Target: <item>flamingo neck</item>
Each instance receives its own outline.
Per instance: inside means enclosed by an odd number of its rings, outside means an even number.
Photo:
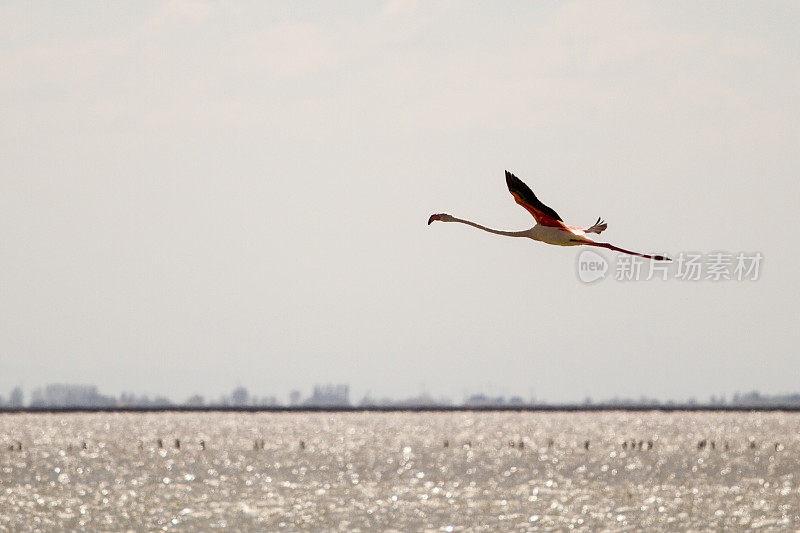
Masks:
[[[471,221],[460,219],[455,217],[451,217],[453,222],[456,222],[468,225],[487,232],[498,235],[514,237],[530,237],[530,230],[516,231],[509,231],[497,230],[489,228]]]

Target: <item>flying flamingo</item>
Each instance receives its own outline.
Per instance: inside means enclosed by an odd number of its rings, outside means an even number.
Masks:
[[[512,173],[506,171],[505,175],[508,188],[517,203],[523,207],[532,214],[537,223],[533,228],[521,231],[507,231],[495,230],[467,220],[463,220],[444,213],[431,215],[428,222],[429,226],[433,221],[462,223],[494,234],[515,237],[525,237],[552,245],[567,246],[585,245],[605,248],[619,252],[654,260],[671,261],[668,257],[657,255],[650,255],[629,251],[607,243],[595,242],[585,235],[592,233],[599,234],[607,228],[607,224],[599,218],[590,228],[583,228],[566,226],[560,216],[551,208],[543,204],[535,195],[528,186]]]

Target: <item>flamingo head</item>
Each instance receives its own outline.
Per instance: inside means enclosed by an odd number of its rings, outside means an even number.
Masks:
[[[452,217],[447,214],[442,213],[438,214],[435,214],[431,215],[428,221],[428,225],[429,225],[434,221],[452,222]]]

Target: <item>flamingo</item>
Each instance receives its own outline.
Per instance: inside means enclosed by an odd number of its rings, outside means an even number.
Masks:
[[[571,246],[584,245],[604,248],[623,253],[659,261],[671,261],[668,257],[660,255],[648,255],[620,248],[609,243],[596,242],[589,238],[587,234],[599,234],[607,228],[606,222],[600,218],[591,226],[587,228],[582,228],[565,225],[561,217],[551,208],[542,203],[525,183],[509,171],[505,171],[506,182],[509,190],[516,202],[529,211],[536,221],[536,225],[530,229],[521,231],[504,231],[492,229],[470,221],[461,219],[442,213],[431,215],[428,221],[428,225],[435,221],[462,223],[494,234],[513,237],[524,237],[549,244],[563,246]]]

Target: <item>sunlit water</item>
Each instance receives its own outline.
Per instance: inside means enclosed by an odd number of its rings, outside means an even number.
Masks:
[[[0,529],[199,530],[226,528],[253,530],[432,530],[436,531],[562,529],[795,529],[800,527],[800,414],[582,413],[188,414],[136,414],[0,415]]]

